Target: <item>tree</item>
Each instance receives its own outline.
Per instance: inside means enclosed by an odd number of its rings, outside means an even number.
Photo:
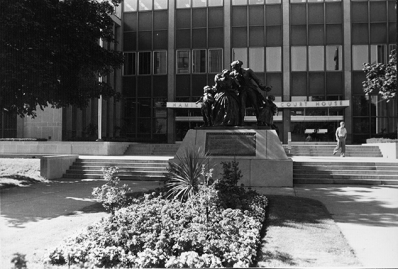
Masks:
[[[59,108],[71,105],[81,108],[86,107],[90,99],[102,95],[106,98],[116,95],[115,90],[105,82],[99,81],[99,76],[105,76],[123,65],[123,56],[121,52],[106,49],[100,46],[100,40],[111,43],[116,41],[114,37],[114,23],[111,17],[121,0],[104,1],[88,0],[15,0],[9,1],[1,0],[0,5],[0,105],[0,111],[5,110],[16,113],[21,116],[27,115],[34,116],[37,105],[42,109],[47,106]]]
[[[372,93],[378,93],[384,99],[388,102],[396,97],[397,85],[397,59],[396,50],[392,50],[387,64],[380,63],[376,63],[372,64],[365,63],[363,69],[366,74],[366,80],[362,83],[365,94],[368,95]]]

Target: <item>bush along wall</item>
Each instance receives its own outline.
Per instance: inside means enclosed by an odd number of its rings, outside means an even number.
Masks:
[[[197,169],[201,169],[201,177],[197,177],[197,182],[190,182],[197,185],[196,191],[183,199],[177,199],[164,192],[155,192],[132,200],[129,206],[120,208],[108,217],[93,225],[78,234],[63,241],[61,245],[50,252],[47,258],[47,262],[54,265],[75,265],[83,267],[113,267],[118,268],[135,267],[148,268],[152,267],[163,268],[176,268],[189,267],[193,268],[210,267],[248,267],[256,262],[257,251],[261,243],[260,232],[264,222],[267,197],[237,186],[237,179],[241,177],[237,163],[224,164],[224,173],[221,179],[215,181],[211,180],[211,171],[205,172],[204,165]],[[229,192],[233,192],[236,198],[232,204],[230,200],[225,200]],[[176,184],[171,185],[175,188]]]

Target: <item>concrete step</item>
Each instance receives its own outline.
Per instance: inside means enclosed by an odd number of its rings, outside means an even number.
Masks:
[[[143,144],[136,143],[129,145],[124,154],[125,155],[131,155],[129,156],[136,155],[143,155],[152,156],[150,155],[159,156],[174,156],[178,149],[180,145],[181,144]]]

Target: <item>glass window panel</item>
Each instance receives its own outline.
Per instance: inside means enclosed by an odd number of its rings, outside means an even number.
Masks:
[[[362,82],[366,80],[366,74],[362,71],[353,71],[352,74],[352,93],[356,94],[360,94],[364,95],[363,86],[362,87]]]
[[[198,98],[203,95],[203,87],[206,85],[207,81],[207,76],[205,75],[201,75],[195,74],[197,75],[192,75],[192,96],[196,96]],[[199,100],[195,98],[194,101]],[[201,113],[198,111],[199,113],[197,114]]]
[[[323,45],[324,43],[324,26],[322,25],[309,25],[308,29],[309,31],[309,37],[308,39],[309,45]]]
[[[206,0],[192,0],[192,6],[195,7],[206,7]]]
[[[146,31],[144,32],[139,32],[138,35],[138,49],[141,50],[151,50],[152,48],[152,32],[150,31]]]
[[[192,44],[193,48],[203,48],[207,47],[207,34],[206,29],[193,29],[192,32]]]
[[[367,1],[363,2],[351,2],[351,21],[354,22],[368,22],[368,5]]]
[[[152,0],[139,0],[139,9],[140,11],[147,10],[152,10]]]
[[[190,0],[179,0],[177,1],[176,2],[176,7],[179,8],[189,8],[190,6]]]
[[[355,44],[367,44],[369,43],[368,24],[361,24],[356,23],[352,24],[352,43]]]
[[[368,62],[368,46],[366,45],[353,45],[352,50],[352,70],[362,70],[363,68],[363,64]]]
[[[304,47],[291,47],[291,70],[294,71],[306,71],[307,69],[307,51],[306,47],[302,46]]]
[[[123,74],[126,75],[135,75],[135,53],[124,53],[125,60],[124,65]]]
[[[137,10],[137,0],[125,0],[123,1],[124,5],[124,12],[138,11]]]
[[[307,45],[307,29],[305,25],[303,26],[293,26],[292,24],[291,29],[291,44],[294,45]],[[267,36],[268,38],[268,35]]]
[[[290,0],[291,3],[303,3],[307,2],[307,0]]]
[[[282,31],[282,27],[280,26],[270,26],[266,27],[266,46],[282,46],[283,40]]]
[[[209,28],[208,31],[208,45],[210,48],[213,47],[224,47],[224,29],[222,28]]]
[[[263,46],[264,44],[264,27],[250,27],[249,30],[250,35],[249,40],[249,46],[253,47],[254,46]]]
[[[241,60],[243,63],[242,67],[247,67],[247,58],[248,60],[247,53],[247,49],[245,48],[233,48],[232,51],[232,61],[239,60]]]
[[[343,62],[342,56],[343,58],[342,46],[326,46],[326,70],[329,71],[333,71],[331,70],[337,71],[341,71],[342,69],[342,60]]]
[[[397,41],[397,34],[396,23],[389,23],[389,41],[390,45],[392,43],[396,43]]]
[[[344,73],[340,72],[327,72],[326,75],[326,92],[329,94],[343,94],[344,92],[343,82],[342,75]]]
[[[269,72],[278,72],[282,71],[282,51],[281,47],[266,47],[266,71]]]
[[[137,96],[140,97],[150,97],[151,95],[151,90],[152,80],[151,76],[138,76],[137,79]]]
[[[371,23],[370,26],[371,33],[370,34],[370,41],[372,44],[379,43],[387,43],[387,24],[385,23]]]
[[[130,76],[128,77],[123,77],[122,80],[122,91],[123,97],[135,97],[136,93],[136,77],[134,76]]]
[[[232,16],[231,21],[232,19],[231,25],[234,26],[247,26],[247,11],[246,7],[233,7],[232,10]]]
[[[384,65],[387,61],[387,46],[385,45],[371,45],[370,48],[370,53],[371,61],[370,61],[372,64],[377,63],[384,63]]]
[[[323,24],[324,22],[324,5],[322,4],[309,4],[308,7],[308,15],[309,13],[308,19],[308,23],[311,24]]]
[[[151,72],[151,52],[139,52],[139,62],[138,60],[139,68],[139,74],[150,74]]]
[[[214,6],[223,6],[223,0],[208,0],[208,5],[209,7]]]
[[[234,27],[236,28],[232,28],[232,46],[235,47],[247,47],[247,28],[245,27]]]
[[[177,51],[177,73],[179,74],[188,73],[190,72],[189,65],[190,59],[190,54],[188,50],[183,50],[185,51]]]
[[[249,0],[249,5],[257,5],[264,4],[264,0]]]
[[[193,9],[192,12],[192,23],[194,28],[202,27],[206,27],[207,25],[207,9],[199,8],[201,9]]]
[[[326,3],[326,5],[325,9],[326,15],[325,14],[326,19],[325,19],[327,24],[333,24],[337,23],[338,24],[343,23],[343,11],[341,2],[336,2],[334,3]]]
[[[247,5],[247,0],[232,0],[232,5]]]
[[[178,75],[180,76],[176,76],[176,96],[190,96],[190,75]],[[187,98],[186,101],[189,101]]]
[[[282,90],[283,78],[282,73],[267,73],[266,76],[266,84],[267,86],[271,86],[272,88],[271,92],[269,92],[269,95],[277,95],[281,96],[282,94]]]
[[[281,5],[268,5],[266,9],[266,24],[267,26],[272,25],[282,25],[282,10]]]
[[[139,26],[139,31],[152,30],[152,12],[140,12],[139,14],[139,18],[138,22]]]
[[[342,25],[340,24],[334,24],[336,25],[330,24],[332,25],[326,25],[326,44],[343,44],[343,34]]]
[[[153,79],[153,96],[160,97],[167,97],[167,84],[168,78],[167,80],[167,75],[161,75],[157,76],[154,76]]]
[[[154,13],[154,30],[167,30],[168,28],[168,15],[167,11],[157,11],[155,12]]]
[[[261,48],[249,48],[249,61],[248,66],[249,64],[250,68],[256,72],[264,72],[264,49],[263,47]]]
[[[155,10],[168,9],[168,0],[154,0],[154,8]]]
[[[396,1],[389,1],[388,4],[388,20],[391,22],[395,22],[397,21],[396,10],[395,5],[396,7]]]
[[[365,96],[356,95],[352,97],[352,105],[353,109],[352,109],[354,117],[355,116],[369,116],[369,105],[368,100],[366,100]]]
[[[260,26],[264,25],[264,9],[257,6],[252,6],[250,7],[249,8],[249,25]]]
[[[209,27],[222,27],[224,24],[224,17],[223,8],[209,8],[208,11],[209,12],[208,21]]]
[[[291,73],[291,90],[292,88],[291,97],[292,101],[300,101],[307,100],[306,95],[307,97],[307,73],[305,72],[299,72],[295,73]],[[293,96],[299,96],[306,97],[302,99],[304,100],[294,100]]]
[[[195,73],[205,73],[206,71],[206,50],[193,50],[192,53],[192,72]]]
[[[266,0],[266,4],[277,4],[281,3],[281,0]]]
[[[305,25],[306,23],[306,6],[304,5],[291,5],[291,14],[290,18],[291,20],[291,25]]]
[[[132,31],[136,31],[137,29],[137,14],[136,12],[134,13],[128,13],[124,14],[124,20],[123,18],[124,28],[124,32]]]
[[[187,48],[191,47],[191,43],[190,41],[191,31],[189,30],[177,30],[176,33],[176,47],[177,49],[182,48]]]
[[[138,119],[138,133],[141,133],[150,134],[151,130],[151,121],[147,119]],[[140,104],[138,104],[139,108],[140,110]],[[145,108],[146,107],[142,108],[144,110]],[[150,117],[150,115],[146,117]],[[147,137],[146,137],[147,139],[149,138]]]
[[[153,48],[156,49],[167,49],[168,45],[168,31],[154,31],[153,34]]]
[[[376,1],[371,1],[370,4],[370,22],[386,22],[387,20],[387,3],[386,1],[382,1],[374,2]]]
[[[309,61],[309,71],[320,71],[324,70],[324,47],[322,46],[310,46],[308,47]]]
[[[324,98],[325,90],[325,74],[323,73],[316,72],[312,72],[310,73],[309,74],[309,95],[321,95],[323,99]]]
[[[123,34],[123,50],[127,51],[136,50],[136,32],[128,32]]]
[[[222,62],[223,60],[222,49],[211,49],[208,51],[208,55],[209,73],[217,73],[221,71],[223,67],[223,63]]]
[[[166,74],[167,72],[167,53],[166,51],[156,52],[155,50],[154,55],[154,74]]]
[[[176,13],[176,28],[179,29],[187,28],[191,28],[191,10],[187,9],[183,9],[181,10],[177,10]],[[178,3],[180,2],[178,1],[177,1]]]

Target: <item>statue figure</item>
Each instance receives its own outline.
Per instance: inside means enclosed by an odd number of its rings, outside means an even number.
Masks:
[[[243,62],[239,60],[237,60],[233,62],[232,61],[231,66],[233,70],[230,74],[237,82],[240,87],[239,89],[240,107],[240,112],[239,125],[243,125],[246,108],[248,103],[254,108],[257,121],[259,126],[262,122],[259,122],[260,108],[263,104],[264,99],[260,92],[260,90],[268,92],[272,89],[262,84],[261,80],[257,77],[252,69],[248,68],[242,68]]]
[[[213,125],[212,116],[212,112],[213,104],[215,100],[214,98],[215,92],[215,87],[205,86],[203,90],[204,90],[203,94],[200,98],[196,103],[197,104],[202,101],[201,108],[201,113],[203,118],[204,124],[204,126],[211,126]]]
[[[259,125],[266,126],[270,127],[274,129],[274,124],[273,117],[278,111],[277,107],[273,101],[275,101],[275,97],[272,95],[270,95],[266,97],[262,108],[260,108],[260,114],[258,122]]]
[[[235,126],[239,124],[239,100],[237,94],[237,87],[236,83],[230,76],[230,71],[225,69],[219,74],[215,76],[215,86],[216,91],[212,114],[213,126]]]

